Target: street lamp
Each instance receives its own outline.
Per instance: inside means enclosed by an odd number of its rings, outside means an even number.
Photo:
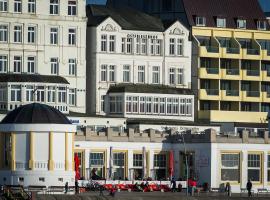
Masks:
[[[177,132],[176,132],[178,136],[179,134],[182,138],[182,141],[184,145],[184,152],[185,158],[186,172],[186,194],[188,197],[188,183],[189,171],[188,162],[188,158],[186,148],[186,146],[183,133]]]

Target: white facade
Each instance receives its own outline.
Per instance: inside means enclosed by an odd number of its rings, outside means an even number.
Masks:
[[[11,0],[0,0],[0,7],[0,73],[21,74],[57,75],[65,78],[70,83],[67,89],[66,103],[69,104],[71,111],[84,113],[86,108],[85,102],[86,94],[86,59],[85,61],[86,21],[85,8],[86,4],[86,0],[62,0],[60,5],[60,0],[21,0],[17,1]],[[58,100],[56,100],[55,104],[59,104]],[[27,103],[22,101],[22,104]],[[68,95],[70,92],[72,96]],[[47,103],[45,100],[43,103]]]
[[[132,84],[140,84],[163,85],[181,88],[190,88],[191,84],[191,42],[188,40],[189,32],[178,20],[163,32],[144,31],[132,30],[125,30],[114,20],[110,16],[97,26],[89,26],[87,29],[87,55],[89,71],[90,75],[86,83],[92,87],[87,89],[90,93],[88,101],[89,103],[88,112],[100,115],[105,115],[107,111],[105,109],[104,102],[106,99],[107,92],[110,86],[121,83]],[[109,105],[108,100],[105,105]]]

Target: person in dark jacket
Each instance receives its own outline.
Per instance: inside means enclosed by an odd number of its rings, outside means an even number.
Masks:
[[[66,182],[65,185],[65,194],[67,194],[68,190],[69,186],[68,188],[68,182]]]
[[[172,189],[170,190],[173,192],[177,191],[176,190],[176,182],[174,176],[171,181],[172,188],[171,186]]]
[[[249,179],[246,185],[246,189],[248,190],[248,196],[251,197],[252,195],[251,196],[252,184],[250,179]]]

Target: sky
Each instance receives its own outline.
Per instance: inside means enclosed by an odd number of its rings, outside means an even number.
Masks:
[[[266,11],[270,12],[270,0],[259,0],[264,11]],[[106,0],[87,0],[88,3],[99,4],[105,4],[106,2]]]

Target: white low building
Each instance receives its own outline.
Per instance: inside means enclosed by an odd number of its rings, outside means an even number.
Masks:
[[[10,112],[0,123],[0,141],[1,145],[0,152],[1,156],[0,169],[0,185],[16,185],[31,186],[35,185],[50,186],[64,186],[67,181],[71,187],[75,183],[74,160],[74,135],[76,131],[76,126],[71,124],[69,120],[59,111],[49,106],[42,104],[33,103],[33,104],[24,105]]]
[[[99,115],[124,116],[128,118],[140,117],[144,118],[151,117],[158,118],[163,115],[173,119],[176,118],[184,120],[193,120],[193,95],[187,96],[185,92],[180,92],[179,88],[189,90],[191,87],[191,43],[189,40],[189,31],[178,20],[169,24],[164,24],[160,20],[140,12],[129,9],[114,9],[103,6],[92,5],[87,7],[88,24],[87,31],[87,59],[88,63],[87,72],[88,76],[87,80],[88,104],[88,112]],[[152,93],[148,90],[147,94],[143,94],[123,92],[117,97],[110,92],[110,87],[118,86],[120,84],[132,85],[141,89],[149,87],[156,88]],[[180,102],[190,103],[191,107],[187,109],[187,113],[180,113],[179,108],[174,114],[169,105],[171,100],[180,108]],[[171,92],[164,92],[162,96],[157,90],[163,87],[168,87],[168,90],[174,91],[173,96]],[[170,109],[161,110],[162,106],[156,110],[152,105],[159,103],[164,104],[164,107]],[[124,106],[129,101],[133,101],[136,105],[133,106],[132,110],[128,110],[129,106]],[[139,107],[139,104],[148,104],[151,103],[150,109],[146,106]],[[122,106],[112,104],[116,101],[120,102]]]
[[[65,86],[66,94],[60,103],[55,99],[53,103],[62,106],[61,104],[66,103],[69,108],[63,112],[71,111],[85,113],[86,109],[86,62],[85,58],[86,44],[86,18],[85,11],[86,1],[72,0],[16,0],[0,0],[0,73],[3,74],[13,74],[22,75],[27,74],[60,76],[65,78],[69,84]],[[35,99],[27,101],[22,98],[15,104],[27,104],[33,102],[49,103],[43,99],[41,102]],[[0,110],[7,111],[14,109],[14,107],[8,107],[4,108],[0,108]],[[40,84],[49,90],[46,84]],[[38,86],[35,86],[35,90],[38,90]],[[13,95],[9,93],[5,95]]]

